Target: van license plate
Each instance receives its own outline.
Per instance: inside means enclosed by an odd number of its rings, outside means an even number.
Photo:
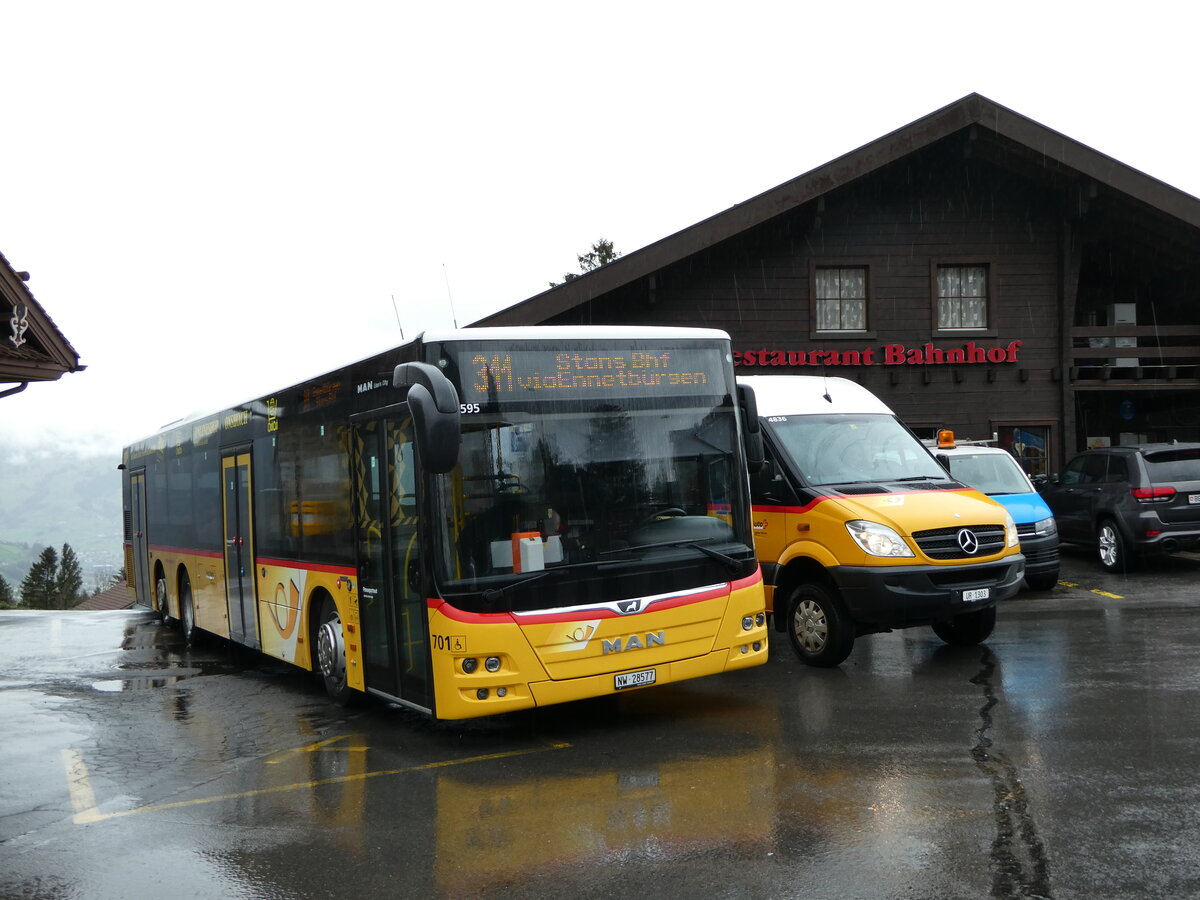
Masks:
[[[614,688],[618,690],[649,685],[655,683],[656,679],[656,669],[648,669],[640,671],[620,674],[615,675]]]
[[[965,590],[964,589],[962,598],[964,602],[974,602],[988,599],[990,595],[990,588]]]

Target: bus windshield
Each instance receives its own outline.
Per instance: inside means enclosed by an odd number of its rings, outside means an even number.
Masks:
[[[595,603],[596,592],[580,583],[638,575],[642,593],[724,582],[753,572],[753,545],[745,515],[746,492],[734,404],[716,350],[681,352],[657,369],[613,368],[613,361],[629,363],[636,353],[539,353],[523,360],[520,351],[490,358],[482,378],[478,353],[458,350],[456,362],[467,371],[460,392],[465,410],[458,468],[436,479],[435,506],[440,523],[436,565],[442,594],[464,608],[535,609],[568,602]],[[687,371],[687,383],[670,382]]]
[[[812,485],[837,485],[902,480],[947,480],[947,474],[925,449],[917,438],[893,416],[882,414],[832,414],[828,415],[802,415],[774,418],[772,426],[806,481]]]

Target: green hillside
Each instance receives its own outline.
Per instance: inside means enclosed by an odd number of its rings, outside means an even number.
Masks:
[[[118,459],[105,456],[82,456],[69,448],[29,450],[7,444],[0,438],[0,547],[0,572],[15,588],[45,545],[60,549],[67,542],[76,550],[83,567],[86,587],[91,587],[95,578],[113,574],[123,563],[122,510]]]

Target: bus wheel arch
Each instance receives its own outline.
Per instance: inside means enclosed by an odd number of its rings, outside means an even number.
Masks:
[[[348,684],[345,631],[338,607],[330,594],[319,588],[309,599],[310,619],[310,645],[313,649],[313,669],[331,699],[339,706],[349,705],[354,691]]]

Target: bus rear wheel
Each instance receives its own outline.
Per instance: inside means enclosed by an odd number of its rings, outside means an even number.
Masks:
[[[161,576],[156,580],[155,587],[155,595],[157,607],[156,611],[158,615],[160,623],[164,626],[169,625],[169,605],[166,578]]]
[[[854,626],[835,588],[830,585],[806,582],[796,587],[789,597],[787,628],[794,650],[803,662],[813,667],[836,667],[846,659],[852,650],[855,638]]]
[[[197,644],[194,609],[190,584],[185,578],[180,587],[179,610],[179,626],[186,645],[191,646]]]
[[[317,627],[315,643],[317,658],[317,669],[326,691],[333,701],[340,706],[348,705],[351,700],[353,689],[348,686],[345,643],[342,623],[336,606],[331,599],[326,599],[322,605]]]

